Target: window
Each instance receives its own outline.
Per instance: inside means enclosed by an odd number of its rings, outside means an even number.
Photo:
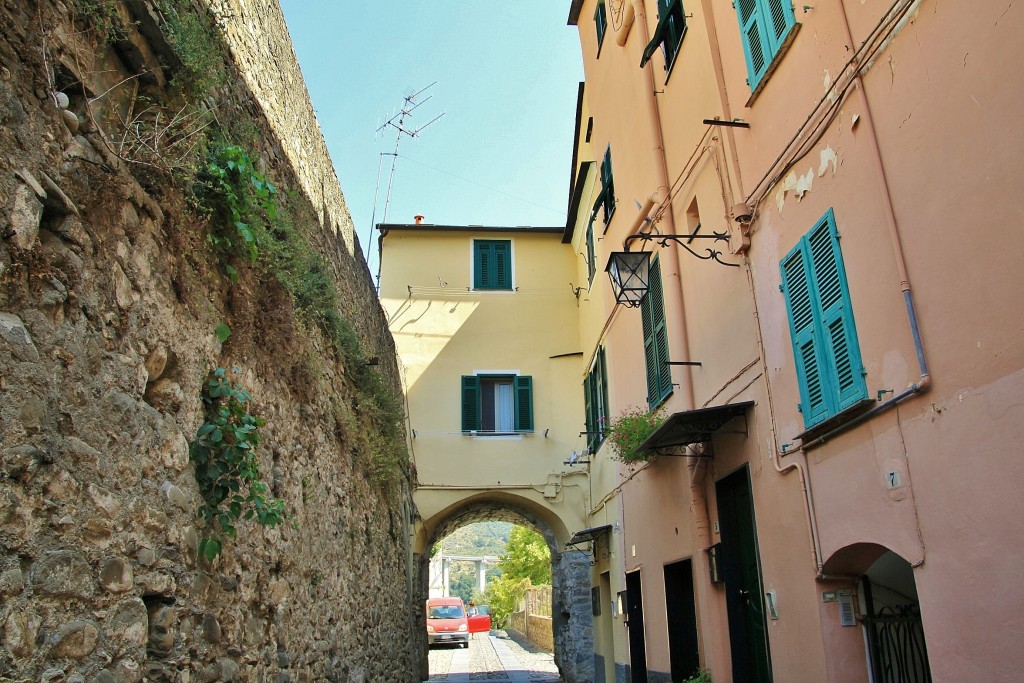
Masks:
[[[599,209],[603,209],[604,213],[603,220],[604,225],[607,226],[615,209],[615,200],[610,151],[610,146],[606,151],[600,167],[601,190],[594,205],[593,210],[592,221]]]
[[[483,290],[512,290],[512,269],[511,259],[512,251],[511,240],[474,240],[474,260],[473,264],[474,276],[474,289]]]
[[[666,71],[671,71],[686,31],[685,16],[681,0],[658,0],[659,22],[648,45],[644,49],[640,64],[641,68],[647,63],[660,46],[664,49]]]
[[[811,427],[868,397],[852,310],[833,212],[830,208],[809,233],[805,235],[781,263],[783,292],[785,296],[800,393],[800,407],[806,427]]]
[[[593,226],[595,214],[592,213],[587,225],[586,236],[587,261],[588,271],[588,284],[592,284],[596,270],[596,255]]]
[[[607,372],[604,348],[599,348],[593,367],[584,382],[587,441],[588,453],[594,453],[599,449],[605,438],[604,431],[606,427],[608,417],[607,412],[608,407]]]
[[[600,55],[600,51],[607,28],[607,19],[606,8],[604,0],[599,0],[597,6],[594,17],[595,24],[596,28],[598,48],[598,56]]]
[[[495,434],[508,434],[520,432],[530,432],[534,430],[532,388],[532,377],[515,375],[477,375],[463,376],[461,381],[462,397],[462,431]]]
[[[660,270],[660,260],[656,257],[650,265],[649,276],[649,288],[641,303],[642,323],[647,380],[649,408],[653,409],[672,393],[672,385],[670,371],[667,333]]]
[[[785,39],[796,22],[790,0],[735,0],[748,70],[748,80],[751,90],[755,90],[763,77],[765,76],[772,61],[785,42]]]

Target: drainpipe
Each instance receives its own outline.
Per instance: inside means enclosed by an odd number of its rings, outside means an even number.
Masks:
[[[727,121],[732,121],[733,117],[727,91],[717,29],[712,7],[712,0],[702,0],[702,11],[705,22],[723,117]],[[730,157],[735,174],[737,191],[734,196],[743,198],[744,194],[741,172],[735,140],[735,128],[726,126],[725,134],[727,138]],[[724,210],[729,211],[732,206],[726,206]]]

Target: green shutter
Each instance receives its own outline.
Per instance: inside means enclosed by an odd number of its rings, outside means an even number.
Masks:
[[[494,256],[494,283],[493,287],[496,289],[512,289],[511,264],[511,242],[505,241],[492,242],[492,248]]]
[[[599,365],[601,381],[599,389],[600,409],[597,416],[598,428],[601,433],[600,436],[602,442],[605,437],[605,433],[609,417],[607,413],[609,405],[608,392],[608,378],[605,349],[601,348],[599,352]]]
[[[600,0],[597,6],[594,17],[596,27],[598,47],[599,51],[605,35],[607,26],[607,20],[606,9],[604,1]]]
[[[837,411],[851,406],[866,397],[866,387],[845,273],[833,213],[831,208],[809,234],[807,240],[817,297],[820,307],[823,330],[824,349],[829,357],[830,379],[837,398]]]
[[[491,281],[493,264],[492,243],[485,241],[478,240],[474,242],[474,289],[485,289],[492,288]]]
[[[596,257],[593,224],[593,213],[587,226],[586,235],[587,262],[588,270],[588,284],[593,282],[593,279],[596,272]]]
[[[669,359],[667,334],[660,269],[660,260],[656,258],[651,262],[648,292],[641,305],[649,407],[653,408],[671,393],[671,375],[667,364]]]
[[[615,199],[610,146],[606,151],[600,169],[602,189],[599,199],[601,205],[604,209],[604,222],[606,226],[610,221],[615,209]]]
[[[463,432],[480,430],[480,382],[478,376],[462,376],[461,382],[462,404],[462,430]]]
[[[596,433],[598,429],[595,418],[595,408],[593,402],[593,373],[589,373],[584,382],[585,408],[586,421],[587,443],[588,452],[593,452],[596,441]]]
[[[474,289],[512,289],[511,241],[505,240],[474,240]]]
[[[534,431],[532,388],[532,376],[517,376],[514,378],[515,404],[515,430],[524,432]]]

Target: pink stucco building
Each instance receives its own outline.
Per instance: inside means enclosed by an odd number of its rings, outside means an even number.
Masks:
[[[838,0],[802,5],[778,0],[572,0],[568,22],[579,29],[587,85],[581,91],[572,211],[565,233],[587,275],[579,311],[591,430],[630,407],[658,409],[672,418],[651,439],[660,456],[633,471],[611,461],[607,441],[593,440],[592,477],[601,483],[601,468],[617,470],[605,489],[615,514],[593,507],[595,680],[681,680],[706,667],[716,681],[1012,681],[1024,676],[1022,565],[1024,525],[1024,299],[1018,291],[1024,246],[1024,209],[1016,194],[1024,177],[1024,99],[1016,72],[1024,53],[1024,7],[1006,1]],[[616,304],[603,269],[625,245],[650,253],[650,291],[635,309]],[[686,236],[661,241],[626,237],[640,233]]]

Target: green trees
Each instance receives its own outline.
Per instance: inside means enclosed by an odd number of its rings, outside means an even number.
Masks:
[[[491,608],[492,621],[497,629],[507,627],[510,615],[518,609],[528,587],[539,585],[549,585],[552,581],[550,551],[545,539],[533,531],[517,526],[511,530],[505,554],[500,557],[499,566],[502,572],[502,576],[489,583],[484,594],[484,600]]]

